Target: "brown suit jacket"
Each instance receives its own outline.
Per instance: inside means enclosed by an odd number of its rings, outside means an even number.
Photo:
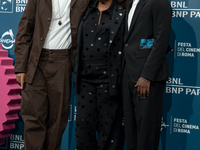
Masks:
[[[29,0],[27,4],[26,8],[19,23],[18,31],[16,36],[15,51],[15,55],[16,59],[15,64],[15,73],[26,73],[25,83],[26,82],[31,84],[38,64],[39,59],[46,36],[50,25],[52,14],[52,1],[50,0]],[[70,13],[71,32],[72,36],[71,60],[73,66],[75,57],[77,44],[77,31],[79,23],[85,11],[91,0],[71,0]],[[116,0],[120,3],[125,5],[126,0]]]

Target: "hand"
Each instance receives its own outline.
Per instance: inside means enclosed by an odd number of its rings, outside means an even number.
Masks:
[[[151,81],[148,80],[142,77],[140,77],[137,82],[135,86],[136,88],[137,86],[137,92],[139,97],[140,95],[141,99],[145,99],[148,95],[149,96],[150,91],[150,87]]]
[[[23,89],[24,82],[26,74],[24,73],[17,73],[16,75],[16,79],[19,84],[21,85],[21,89]]]

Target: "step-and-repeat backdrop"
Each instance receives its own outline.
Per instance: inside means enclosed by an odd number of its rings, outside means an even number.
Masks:
[[[199,141],[200,137],[200,129],[199,131],[200,122],[200,59],[198,59],[200,56],[200,0],[169,0],[173,9],[172,18],[172,24],[170,44],[172,50],[168,55],[170,72],[169,79],[166,83],[166,87],[164,93],[164,99],[163,114],[159,150],[200,150],[200,145]],[[3,45],[3,49],[9,51],[9,57],[14,58],[15,60],[14,51],[15,39],[19,21],[26,6],[28,0],[0,0],[0,42]],[[75,137],[75,126],[76,116],[75,95],[75,91],[72,89],[72,94],[70,110],[69,122],[63,135],[61,150],[76,150]],[[16,128],[11,131],[11,136],[5,140],[5,144],[0,146],[0,150],[24,150],[23,123],[19,113],[20,120],[16,121]],[[124,150],[127,148],[124,145]]]

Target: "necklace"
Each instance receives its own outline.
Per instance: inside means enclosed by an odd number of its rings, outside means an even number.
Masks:
[[[60,18],[58,22],[58,26],[59,24],[61,27],[62,23],[61,18],[60,7],[59,0],[58,0],[58,4],[59,12],[59,18]]]

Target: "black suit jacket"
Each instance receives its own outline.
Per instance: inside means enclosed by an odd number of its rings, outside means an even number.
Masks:
[[[166,55],[169,49],[168,44],[170,35],[171,21],[171,7],[168,0],[140,0],[136,8],[132,21],[130,28],[128,33],[127,25],[128,11],[126,17],[126,26],[124,39],[125,43],[124,51],[125,55],[124,60],[125,60],[125,64],[132,82],[136,83],[139,77],[143,77],[152,81],[159,81],[164,80],[168,78],[168,63]],[[128,10],[129,10],[133,3],[129,3]]]
[[[116,3],[115,3],[113,11],[113,17],[111,25],[111,31],[109,39],[109,44],[108,48],[109,54],[108,62],[109,74],[109,83],[110,95],[115,95],[119,93],[121,82],[122,70],[123,48],[124,42],[123,38],[124,32],[125,26],[124,28],[125,11],[122,7]],[[82,28],[84,21],[89,15],[92,7],[89,6],[85,13],[85,15],[80,23],[78,31],[78,37],[77,42],[78,40],[77,55],[75,61],[74,80],[74,87],[77,93],[80,89],[80,79],[79,72],[81,60],[82,40],[81,41],[82,35]]]

